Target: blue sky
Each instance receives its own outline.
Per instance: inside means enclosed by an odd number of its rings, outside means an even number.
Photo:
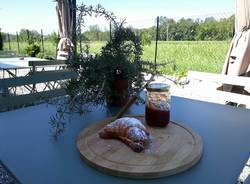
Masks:
[[[226,17],[233,13],[235,8],[235,0],[87,0],[81,1],[77,0],[77,4],[81,4],[83,2],[88,5],[92,4],[93,5],[100,4],[110,11],[114,12],[115,15],[120,18],[126,18],[128,25],[135,27],[148,27],[154,24],[154,20],[157,15],[171,17],[178,19],[182,17],[203,18],[206,16],[214,16],[217,18],[221,18]],[[3,32],[8,32],[13,33],[20,30],[21,28],[25,28],[37,30],[43,29],[47,33],[58,30],[57,25],[57,17],[53,0],[36,0],[38,1],[30,0],[12,0],[10,1],[0,0],[0,27]],[[106,27],[107,23],[102,19],[86,18],[87,27],[92,24],[98,24],[102,27]]]

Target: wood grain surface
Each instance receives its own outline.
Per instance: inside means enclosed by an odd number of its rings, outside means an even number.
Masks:
[[[201,137],[192,130],[174,122],[172,122],[165,128],[156,128],[150,127],[145,124],[144,116],[139,115],[134,117],[142,121],[146,126],[151,136],[151,141],[147,148],[143,152],[139,153],[134,152],[126,145],[120,141],[115,139],[103,139],[99,138],[98,131],[107,124],[111,122],[114,118],[110,118],[94,123],[89,127],[84,129],[80,134],[77,140],[77,148],[82,159],[88,164],[96,169],[105,173],[117,176],[138,179],[147,179],[158,178],[167,176],[182,172],[190,168],[200,160],[203,147]]]

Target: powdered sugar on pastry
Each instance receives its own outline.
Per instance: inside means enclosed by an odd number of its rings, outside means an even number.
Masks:
[[[136,118],[132,118],[124,117],[126,118],[122,118],[118,119],[111,123],[107,125],[107,126],[111,128],[117,126],[135,127],[136,127],[146,130],[145,126],[137,119]]]
[[[139,141],[144,139],[147,138],[147,135],[145,131],[139,128],[135,127],[131,127],[128,131],[128,137],[132,139],[131,140]]]
[[[105,139],[111,138],[115,138],[119,139],[129,146],[135,151],[138,152],[142,151],[149,141],[149,134],[146,129],[145,127],[138,119],[134,118],[120,118],[111,123],[107,125],[99,132],[99,136],[102,138],[107,138]]]

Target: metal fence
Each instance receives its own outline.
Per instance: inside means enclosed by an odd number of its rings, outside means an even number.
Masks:
[[[17,53],[19,55],[27,55],[27,49],[29,45],[35,43],[39,45],[40,49],[40,57],[47,56],[55,58],[56,54],[57,46],[57,44],[59,40],[59,36],[57,33],[57,41],[52,42],[47,36],[43,34],[43,30],[41,28],[40,32],[36,31],[36,34],[27,30],[26,29],[26,33],[25,38],[20,39],[20,31],[16,31],[16,34],[12,34],[4,32],[3,34],[2,32],[3,41],[3,45],[4,45],[3,49],[6,51],[13,51]]]
[[[194,15],[190,16],[169,18],[166,16],[161,16],[143,20],[127,20],[127,24],[124,26],[132,27],[137,35],[140,36],[144,44],[143,48],[144,48],[142,59],[147,61],[164,63],[173,61],[176,63],[176,67],[161,67],[160,70],[162,73],[169,74],[184,75],[189,70],[194,70],[219,73],[221,69],[232,37],[234,33],[234,18],[232,12],[226,12],[224,13],[202,15]],[[56,42],[52,43],[48,38],[49,37],[43,35],[43,31],[41,29],[39,39],[34,40],[34,36],[30,33],[27,32],[27,41],[22,41],[19,39],[18,32],[14,35],[5,34],[4,45],[4,49],[16,51],[20,55],[26,54],[25,48],[27,48],[28,44],[35,41],[40,45],[42,54],[44,56],[55,58],[56,54],[57,46]],[[84,38],[78,39],[78,52],[80,52],[80,48],[89,50],[90,53],[100,53],[102,46],[104,46],[107,40],[98,41],[88,40]],[[209,32],[203,35],[201,29],[209,29]]]

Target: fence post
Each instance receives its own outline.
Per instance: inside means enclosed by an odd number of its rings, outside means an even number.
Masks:
[[[26,30],[27,34],[28,42],[28,44],[32,44],[30,42],[30,37],[29,30]]]
[[[83,53],[82,44],[82,36],[81,29],[80,27],[78,33],[79,31],[79,40],[80,44],[79,42],[80,46],[80,53],[82,54]]]
[[[16,32],[16,36],[18,49],[18,54],[20,54],[20,49],[19,40],[19,36],[17,30]]]
[[[110,42],[112,39],[112,23],[110,21]]]
[[[4,46],[2,33],[1,31],[1,27],[0,30],[0,50],[3,50],[3,44]]]
[[[11,50],[10,39],[10,37],[9,32],[7,35],[9,47],[9,50]]]
[[[169,24],[167,24],[167,41],[169,41]]]
[[[154,62],[155,66],[155,71],[154,72],[156,73],[157,66],[156,61],[157,63],[157,53],[158,49],[157,51],[158,47],[158,43],[159,31],[159,16],[157,16],[157,21],[156,34],[156,38],[155,53],[155,58]]]
[[[43,34],[43,30],[41,28],[41,36],[42,50],[44,56],[44,45]]]
[[[55,50],[56,48],[56,54],[55,58],[57,59],[57,57],[58,49],[57,49],[59,41],[60,41],[60,35],[58,31],[57,36],[57,42]]]
[[[33,34],[34,33],[30,32],[30,43],[33,44],[34,43],[34,39]]]

